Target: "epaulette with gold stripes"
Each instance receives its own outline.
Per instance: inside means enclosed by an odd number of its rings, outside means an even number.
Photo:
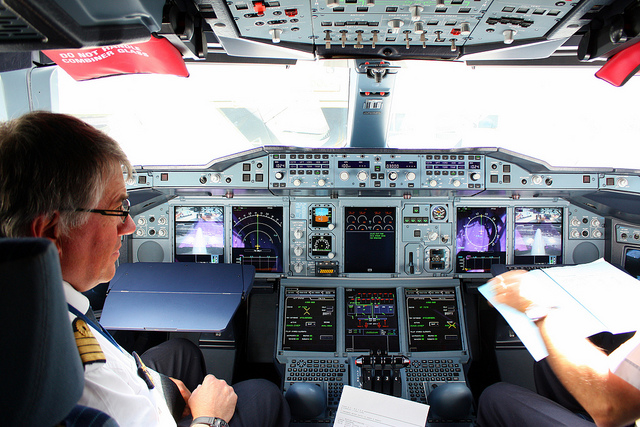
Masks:
[[[94,363],[106,363],[106,358],[98,342],[86,322],[80,318],[76,318],[73,322],[72,326],[76,343],[83,365],[86,365]]]

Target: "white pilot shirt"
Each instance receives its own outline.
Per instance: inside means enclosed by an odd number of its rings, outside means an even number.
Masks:
[[[164,398],[161,381],[157,372],[148,369],[155,384],[154,389],[149,389],[146,383],[138,374],[137,366],[133,356],[113,344],[99,331],[90,326],[91,331],[97,340],[106,358],[106,362],[96,362],[85,365],[85,382],[83,394],[78,404],[98,409],[113,417],[121,427],[134,426],[176,427],[176,423],[173,418]],[[68,283],[64,281],[64,289],[67,302],[82,313],[86,313],[89,307],[89,302],[87,298],[76,290]],[[70,321],[74,321],[77,317],[69,311]]]

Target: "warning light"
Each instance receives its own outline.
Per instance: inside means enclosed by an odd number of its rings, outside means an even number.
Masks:
[[[455,36],[457,36],[461,34],[461,30],[456,28],[455,28],[451,30],[451,34]]]

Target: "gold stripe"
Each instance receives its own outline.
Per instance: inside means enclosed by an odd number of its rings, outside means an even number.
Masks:
[[[83,365],[100,362],[105,364],[106,358],[98,342],[85,321],[79,318],[76,318],[73,323],[73,330],[76,343]]]

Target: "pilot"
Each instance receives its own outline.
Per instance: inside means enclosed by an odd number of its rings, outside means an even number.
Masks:
[[[33,112],[1,125],[0,131],[0,237],[41,237],[50,239],[57,246],[72,325],[85,370],[85,388],[79,404],[96,408],[112,416],[120,426],[175,426],[184,414],[193,416],[192,426],[287,426],[290,418],[289,409],[278,387],[269,381],[258,379],[241,382],[233,386],[202,371],[202,356],[180,342],[168,342],[143,354],[142,358],[124,351],[94,319],[87,299],[82,293],[113,278],[121,244],[121,237],[132,233],[136,227],[128,214],[129,207],[123,173],[132,174],[132,167],[118,144],[105,134],[74,117],[46,112]],[[185,378],[200,377],[200,384],[191,392],[181,380],[167,377],[145,366],[144,361],[155,366],[178,366],[162,374],[185,373]]]
[[[532,301],[521,295],[520,290],[522,271],[512,271],[496,277],[491,282],[497,301],[527,314],[538,327],[549,354],[546,361],[559,381],[556,387],[548,388],[561,398],[560,388],[564,387],[575,400],[572,404],[569,399],[550,399],[526,389],[508,383],[497,383],[485,389],[479,399],[477,423],[481,427],[512,426],[594,426],[619,426],[632,425],[640,416],[640,389],[615,374],[610,370],[640,345],[640,334],[636,334],[609,354],[589,339],[578,336],[572,332],[572,321],[546,301]],[[636,384],[640,384],[640,369],[629,379]]]

